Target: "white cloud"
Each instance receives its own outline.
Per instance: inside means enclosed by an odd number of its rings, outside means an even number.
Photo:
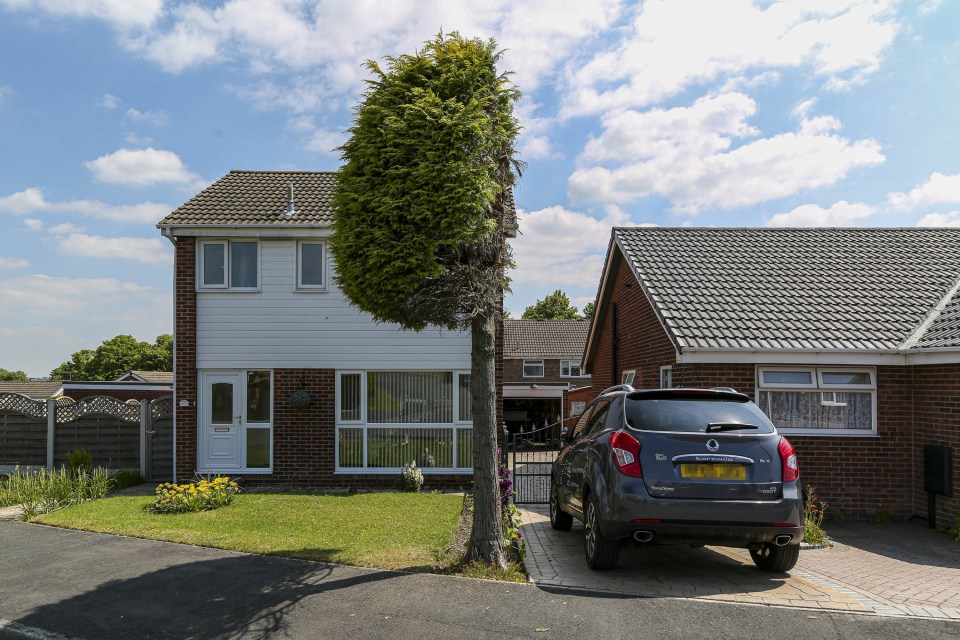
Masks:
[[[854,169],[880,164],[885,160],[878,143],[871,138],[851,142],[836,133],[841,123],[832,116],[809,117],[810,104],[799,110],[803,117],[797,130],[750,141],[732,149],[734,140],[754,136],[759,132],[746,121],[757,110],[754,101],[741,93],[702,97],[689,107],[617,112],[603,118],[604,132],[588,143],[582,156],[582,165],[569,177],[569,196],[576,201],[599,202],[627,202],[657,194],[671,201],[676,212],[695,213],[707,207],[734,208],[748,206],[835,183]],[[613,166],[597,166],[604,161]]]
[[[59,240],[58,247],[61,252],[68,255],[97,258],[119,258],[143,263],[168,266],[172,263],[172,254],[167,243],[159,238],[146,238],[124,237],[111,238],[89,235],[82,233],[71,233]]]
[[[124,148],[85,163],[86,168],[93,172],[95,179],[105,183],[139,186],[158,184],[174,184],[194,187],[202,181],[198,175],[189,171],[176,153],[149,147],[145,149],[128,149]]]
[[[134,298],[147,294],[154,295],[158,293],[156,289],[135,283],[109,278],[71,278],[35,274],[10,280],[0,280],[0,297],[7,301],[0,310],[0,316],[14,316],[18,314],[81,317],[84,311],[90,310],[98,304],[98,298],[104,302],[118,302],[124,297]]]
[[[134,108],[129,108],[125,113],[125,117],[134,122],[147,124],[154,126],[163,126],[169,123],[169,119],[165,112],[161,110],[153,110],[141,111]]]
[[[634,226],[628,215],[616,207],[608,207],[604,218],[600,219],[559,206],[554,206],[532,212],[519,211],[520,236],[510,241],[518,268],[509,275],[518,283],[532,283],[549,285],[558,288],[581,287],[595,287],[601,274],[603,260],[610,238],[612,226]]]
[[[82,233],[85,231],[82,227],[77,226],[70,223],[62,223],[49,228],[49,232],[54,235],[64,235]]]
[[[120,98],[114,95],[107,93],[105,93],[100,99],[98,103],[101,106],[108,109],[115,109],[119,107],[122,102]]]
[[[882,56],[899,29],[892,16],[892,0],[821,0],[801,3],[782,1],[759,3],[748,0],[703,1],[697,0],[646,0],[638,9],[632,25],[618,44],[594,56],[588,63],[572,62],[568,73],[569,91],[561,114],[565,117],[654,104],[696,85],[770,71],[803,68],[825,81],[827,88],[839,89],[861,81],[878,68]]]
[[[917,207],[942,204],[951,204],[960,203],[960,173],[951,175],[945,175],[935,171],[928,180],[914,188],[908,193],[896,192],[888,194],[888,202],[890,206],[898,210],[905,210]]]
[[[11,87],[7,85],[0,84],[0,104],[5,103],[8,98],[12,95],[13,91]]]
[[[110,205],[97,200],[79,200],[56,202],[47,201],[44,196],[42,190],[36,187],[31,187],[22,191],[0,198],[0,211],[16,215],[24,215],[45,212],[76,213],[114,221],[134,223],[156,223],[173,209],[168,205],[148,202],[131,205]],[[43,223],[39,220],[28,218],[23,221],[32,230],[42,229]]]
[[[30,261],[26,259],[22,258],[9,257],[5,256],[0,256],[0,269],[21,269],[30,266]]]
[[[875,213],[875,208],[864,203],[852,203],[842,200],[827,208],[814,204],[807,204],[799,206],[789,212],[776,214],[765,224],[770,227],[835,227],[850,226]]]
[[[103,20],[120,29],[149,26],[160,16],[165,0],[0,0],[0,6],[10,9],[24,11],[37,11],[64,18],[94,18]]]
[[[928,214],[924,216],[917,222],[917,226],[924,227],[960,227],[960,211],[953,211],[945,214],[937,213]]]
[[[153,144],[154,140],[152,137],[146,136],[140,136],[139,134],[132,132],[128,132],[124,135],[124,139],[128,144],[140,146],[148,146]]]

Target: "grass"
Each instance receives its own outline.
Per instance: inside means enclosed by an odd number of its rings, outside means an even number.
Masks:
[[[232,505],[211,511],[179,514],[155,514],[149,511],[154,498],[139,496],[116,496],[81,504],[36,518],[35,522],[62,527],[204,546],[238,551],[370,567],[431,572],[450,545],[460,518],[464,498],[458,495],[430,494],[374,493],[350,495],[321,495],[286,493],[249,493],[237,495]]]

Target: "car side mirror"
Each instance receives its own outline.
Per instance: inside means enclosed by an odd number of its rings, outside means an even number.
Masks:
[[[560,440],[564,443],[569,443],[572,439],[568,429],[565,428],[560,431]]]

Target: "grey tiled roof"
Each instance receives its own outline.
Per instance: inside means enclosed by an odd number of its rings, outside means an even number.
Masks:
[[[302,171],[256,171],[232,170],[161,220],[157,225],[263,225],[277,224],[307,226],[327,226],[334,220],[331,204],[336,180],[336,172]],[[507,193],[507,227],[516,229],[516,212],[512,193]],[[291,182],[294,186],[294,214],[287,215],[288,186]]]
[[[582,320],[535,320],[509,319],[504,321],[504,358],[532,358],[541,359],[564,358],[579,359],[583,352],[590,324]]]
[[[0,393],[15,393],[24,395],[33,398],[47,398],[55,396],[61,391],[62,385],[62,381],[31,380],[33,381],[0,381]]]
[[[281,223],[291,225],[324,226],[332,223],[332,211],[330,204],[334,189],[336,173],[332,172],[288,171],[249,171],[233,170],[205,189],[160,221],[159,225],[257,225]],[[294,184],[294,215],[286,215],[289,182]]]
[[[918,329],[960,278],[960,228],[871,228],[767,229],[755,228],[619,228],[614,232],[678,347],[710,349],[829,349],[880,350],[900,348]],[[954,300],[932,324],[917,346],[960,346],[960,303]]]
[[[168,384],[173,383],[174,379],[173,372],[159,371],[148,371],[132,370],[117,380],[124,380],[131,374],[143,380],[144,382],[160,384]]]

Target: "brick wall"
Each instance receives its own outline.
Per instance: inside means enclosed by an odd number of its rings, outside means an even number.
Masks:
[[[175,418],[176,422],[175,461],[175,473],[178,481],[186,481],[193,477],[196,470],[197,394],[196,345],[195,239],[191,237],[177,237],[175,251],[175,289],[174,296],[175,314],[174,329],[175,351]],[[185,400],[189,406],[179,406]]]
[[[929,365],[912,367],[914,374],[913,410],[915,429],[912,456],[916,462],[913,474],[914,496],[914,511],[925,516],[927,512],[928,495],[923,489],[923,444],[947,445],[953,449],[953,498],[937,495],[937,515],[939,524],[955,524],[960,516],[960,437],[960,364],[946,365]]]
[[[582,377],[560,377],[560,359],[544,359],[544,376],[539,378],[523,376],[523,359],[514,358],[501,359],[503,365],[504,377],[504,382],[518,382],[537,383],[546,382],[571,383],[574,387],[587,386],[591,384],[590,376]]]

